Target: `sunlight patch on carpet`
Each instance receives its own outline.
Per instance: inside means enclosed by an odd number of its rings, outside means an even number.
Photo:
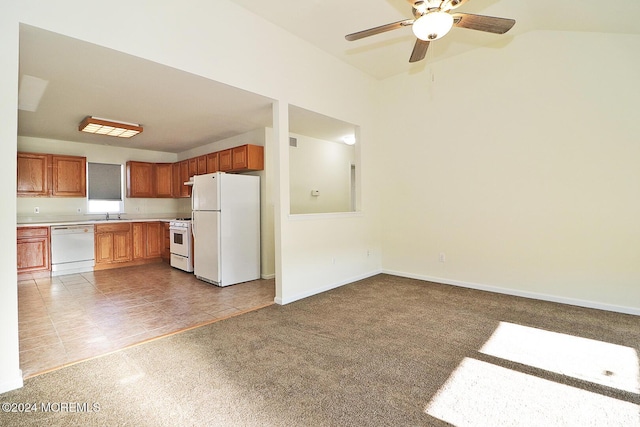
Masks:
[[[640,367],[637,352],[633,348],[585,338],[500,321],[499,326],[479,352],[489,355],[602,385],[634,393],[640,393]]]
[[[640,424],[640,415],[638,405],[544,379],[471,358],[465,358],[427,406],[425,412],[430,415],[458,427],[471,426],[536,426],[546,425],[563,426],[635,426]]]

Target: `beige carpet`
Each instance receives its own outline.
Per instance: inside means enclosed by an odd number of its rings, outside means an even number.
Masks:
[[[67,426],[107,425],[154,426],[367,426],[430,425],[437,426],[640,425],[639,394],[640,317],[488,293],[384,275],[380,275],[285,306],[273,306],[137,346],[26,380],[22,389],[0,395],[0,425]],[[21,403],[35,404],[35,413],[5,412]]]

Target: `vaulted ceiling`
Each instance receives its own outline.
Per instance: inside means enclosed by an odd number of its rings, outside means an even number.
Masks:
[[[413,64],[407,63],[416,38],[410,28],[403,28],[350,43],[343,38],[346,34],[405,19],[412,19],[411,0],[272,0],[268,1],[252,0],[231,0],[336,57],[373,76],[380,79],[401,73],[420,71],[430,63],[477,48],[498,43],[508,43],[512,38],[529,31],[545,30],[640,34],[640,0],[620,0],[612,3],[599,0],[469,0],[455,11],[516,19],[516,25],[506,35],[496,35],[471,30],[455,28],[443,38],[431,43],[425,61]]]
[[[271,100],[261,96],[139,58],[23,24],[20,35],[20,74],[46,80],[48,84],[37,111],[19,110],[19,135],[173,152],[177,153],[271,124]],[[624,0],[612,3],[599,0],[469,0],[456,11],[516,19],[516,26],[504,36],[455,28],[445,37],[432,43],[425,60],[411,65],[408,61],[415,39],[409,27],[351,42],[344,40],[346,34],[400,20],[412,18],[410,3],[406,0],[230,0],[326,52],[378,79],[404,73],[420,72],[431,64],[449,57],[486,46],[499,47],[527,31],[544,30],[640,34],[640,0]],[[87,115],[144,124],[145,132],[127,141],[77,132],[77,125]],[[349,129],[349,124],[323,117],[316,117],[303,110],[293,110],[291,122],[293,132],[325,139],[334,139]]]

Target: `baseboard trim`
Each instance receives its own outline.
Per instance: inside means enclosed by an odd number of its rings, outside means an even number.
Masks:
[[[348,279],[327,285],[308,291],[297,294],[291,297],[285,298],[274,298],[274,302],[279,305],[285,305],[305,298],[325,292],[345,285],[353,282],[371,277],[383,272],[380,270],[376,270],[374,271],[368,272],[361,275],[354,276]]]
[[[262,273],[261,278],[265,280],[269,280],[275,278],[275,274],[263,274]]]
[[[540,293],[523,291],[510,288],[504,288],[488,285],[454,280],[430,276],[413,274],[399,271],[384,269],[381,273],[397,276],[456,286],[473,289],[497,293],[527,298],[577,306],[633,315],[640,315],[640,308],[615,305],[586,300],[572,298]]]
[[[23,379],[22,370],[18,369],[14,377],[14,378],[0,382],[0,394],[11,391],[17,389],[22,388],[24,384]]]

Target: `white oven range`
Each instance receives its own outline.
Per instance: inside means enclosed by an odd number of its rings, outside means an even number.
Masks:
[[[178,219],[170,221],[170,251],[171,253],[170,266],[189,272],[193,272],[193,250],[191,224],[190,218],[178,218]]]

